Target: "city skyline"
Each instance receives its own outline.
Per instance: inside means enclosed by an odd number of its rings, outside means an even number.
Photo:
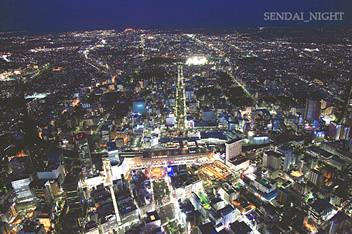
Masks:
[[[157,234],[310,233],[352,233],[352,53],[351,2],[345,1],[297,1],[284,4],[277,0],[243,2],[229,1],[142,1],[30,1],[6,1],[0,14],[0,234],[49,233],[76,234]]]

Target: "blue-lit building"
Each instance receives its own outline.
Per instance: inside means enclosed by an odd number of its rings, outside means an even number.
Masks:
[[[186,102],[189,102],[194,100],[195,96],[193,89],[188,88],[188,89],[185,90],[185,94]]]
[[[146,105],[145,101],[134,101],[133,104],[133,112],[136,113],[145,114],[146,112]]]
[[[108,154],[111,165],[112,166],[120,164],[120,160],[121,162],[119,155],[118,149],[115,142],[108,142],[107,145]]]
[[[278,131],[279,129],[279,119],[276,118],[272,120],[273,128],[274,131]]]

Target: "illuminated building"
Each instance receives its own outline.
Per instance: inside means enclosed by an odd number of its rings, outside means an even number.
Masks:
[[[188,117],[187,116],[186,124],[186,128],[193,128],[195,125],[195,123],[193,119]]]
[[[133,111],[134,113],[145,114],[146,112],[146,105],[145,101],[134,101],[132,105],[133,107]]]
[[[317,158],[304,158],[300,160],[299,163],[298,167],[299,171],[303,173],[304,174],[305,174],[311,169],[316,167],[314,166],[316,166],[318,162]]]
[[[346,233],[351,232],[352,222],[352,218],[343,212],[344,211],[338,211],[329,221],[329,233]]]
[[[292,153],[292,149],[286,146],[282,146],[280,147],[276,150],[284,155],[283,166],[282,168],[284,171],[290,168],[291,164],[294,164],[294,155]]]
[[[104,124],[101,128],[100,130],[101,134],[101,138],[106,141],[109,141],[110,135],[110,128],[108,124]]]
[[[302,181],[304,178],[304,174],[301,172],[297,170],[289,170],[285,172],[285,177],[289,180],[293,182],[294,181]]]
[[[230,205],[228,205],[224,207],[219,209],[215,209],[213,206],[209,211],[209,217],[212,222],[215,223],[215,228],[218,232],[228,227],[230,223],[234,222],[236,220],[236,216],[239,216],[239,211],[235,208],[234,208]]]
[[[285,205],[289,197],[290,193],[290,192],[285,189],[281,187],[277,189],[277,194],[276,198],[279,203],[283,205]]]
[[[80,175],[75,175],[72,173],[67,175],[63,184],[62,183],[62,187],[66,195],[67,202],[69,207],[69,212],[77,212],[80,217],[83,213],[85,205],[85,198],[83,192],[81,177]]]
[[[243,221],[240,222],[238,221],[235,222],[230,224],[230,228],[229,233],[234,234],[250,234],[254,233],[250,227]]]
[[[185,93],[186,102],[190,102],[194,100],[195,98],[195,96],[193,88],[186,88]]]
[[[45,230],[44,225],[39,223],[40,222],[28,221],[23,226],[22,230],[19,231],[19,234],[28,234],[26,233],[35,234],[46,234],[47,232]]]
[[[170,114],[166,119],[166,125],[169,126],[174,126],[176,121],[176,117],[172,114]]]
[[[348,140],[350,137],[349,138],[351,127],[346,125],[343,125],[340,133],[340,139],[344,139]]]
[[[43,213],[40,214],[36,217],[40,224],[43,224],[46,231],[49,232],[50,228],[51,230],[52,225],[51,218],[51,214],[49,214],[49,213],[51,210],[49,212]]]
[[[37,200],[37,204],[42,207],[48,207],[52,205],[52,201],[54,197],[54,196],[51,190],[51,185],[49,181],[49,180],[42,179],[38,179],[31,182],[29,186],[30,186],[31,189],[33,194],[35,195]]]
[[[229,160],[239,156],[242,152],[242,140],[240,139],[234,139],[225,143],[226,148],[225,159],[225,164],[227,165]]]
[[[124,141],[124,145],[127,141],[128,135],[127,136],[127,131],[126,129],[121,127],[122,128],[117,128],[115,124],[112,128],[111,132],[110,133],[110,139],[118,139],[122,138]]]
[[[331,121],[329,125],[328,132],[328,136],[332,138],[334,140],[338,140],[340,138],[340,134],[342,126],[341,125],[336,123],[336,122]]]
[[[244,170],[249,167],[250,163],[250,160],[248,158],[244,157],[236,157],[238,158],[234,158],[227,162],[227,164],[231,169],[235,171]]]
[[[278,131],[279,129],[279,122],[280,124],[279,119],[275,118],[272,120],[272,128],[274,131]]]
[[[119,156],[119,152],[118,150],[115,142],[108,142],[107,144],[108,156],[112,167],[113,166],[120,164],[120,160],[121,161]]]
[[[236,200],[239,196],[239,190],[227,183],[223,183],[222,187],[220,187],[219,191],[218,191],[221,196],[222,199],[230,203],[232,201]]]
[[[314,169],[312,169],[309,173],[308,177],[308,181],[312,182],[315,186],[320,187],[323,185],[323,181],[324,177],[322,173],[321,172]]]
[[[261,192],[266,196],[263,197],[267,197],[268,195],[276,190],[276,183],[275,181],[271,181],[261,178],[255,178],[257,179],[253,180],[251,185]]]
[[[79,154],[79,158],[81,163],[82,169],[83,174],[86,175],[92,168],[92,162],[91,155],[89,147],[87,138],[85,133],[79,133],[75,135],[76,146]]]
[[[62,184],[65,178],[65,170],[63,164],[58,164],[60,165],[54,165],[52,168],[43,170],[38,170],[37,173],[38,179],[51,180],[56,180],[61,184]]]
[[[280,153],[272,151],[266,151],[263,156],[263,167],[268,170],[269,174],[268,176],[273,179],[277,177],[280,170],[281,170],[281,166],[282,160],[283,155]]]
[[[276,182],[273,180],[262,178],[257,178],[256,175],[252,174],[249,174],[242,177],[243,182],[250,186],[263,198],[269,200],[275,197],[276,197],[277,190],[276,189]]]
[[[200,141],[205,143],[217,145],[215,144],[225,144],[227,142],[227,138],[223,133],[219,131],[220,132],[201,132],[200,135]]]
[[[209,161],[213,155],[212,151],[205,148],[197,148],[193,153],[188,150],[178,149],[169,149],[155,150],[145,151],[141,154],[136,154],[132,155],[135,164],[146,164],[146,166],[151,165],[172,163],[179,164],[192,163],[196,161],[201,162]],[[121,153],[122,156],[127,154]]]
[[[315,131],[314,134],[314,138],[313,140],[314,144],[317,144],[324,141],[325,137],[325,132],[323,131]]]
[[[14,202],[12,203],[6,203],[2,205],[1,210],[0,217],[0,221],[6,222],[7,223],[11,223],[17,216],[19,212],[16,206],[16,203]]]
[[[314,120],[318,120],[320,116],[321,109],[321,105],[320,101],[315,100],[311,98],[310,98],[306,100],[305,115],[305,119],[310,122],[313,122]]]
[[[330,218],[336,211],[334,211],[334,208],[327,200],[323,199],[317,199],[309,206],[308,215],[319,225]]]
[[[14,190],[16,194],[17,200],[20,203],[24,202],[33,201],[34,199],[34,197],[30,189],[29,185],[31,182],[32,181],[30,177],[26,177],[26,176],[21,178],[13,180],[11,183]]]
[[[193,192],[197,192],[203,189],[203,185],[201,180],[200,180],[187,184],[177,185],[173,185],[171,190],[171,194],[177,199],[183,198],[190,195]]]
[[[152,233],[161,232],[162,229],[161,224],[161,220],[157,212],[155,211],[150,211],[152,212],[147,212],[147,217],[143,220],[145,220],[145,232],[148,233]]]
[[[332,159],[333,154],[332,154],[325,150],[319,147],[315,146],[310,146],[307,151],[307,153],[319,159],[326,160],[326,161],[330,159],[331,157]]]
[[[328,132],[328,136],[332,138],[334,140],[344,139],[348,140],[349,139],[350,131],[351,127],[344,124],[339,124],[333,121],[331,121],[329,125]]]
[[[269,136],[268,136],[264,134],[255,134],[255,136],[253,131],[249,131],[249,137],[248,135],[249,141],[250,142],[248,143],[257,145],[262,144],[266,144],[270,143],[270,139]]]

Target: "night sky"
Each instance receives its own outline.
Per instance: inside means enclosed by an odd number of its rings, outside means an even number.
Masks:
[[[218,28],[241,27],[276,26],[329,26],[333,25],[348,26],[352,25],[352,0],[241,0],[177,0],[77,0],[0,0],[0,31],[10,31],[51,32],[98,29],[115,29],[122,30],[126,28],[142,28],[146,29],[157,28],[163,29],[184,28]],[[341,11],[345,12],[343,21],[325,21],[307,23],[292,21],[264,21],[264,12],[274,12],[280,12],[284,11],[291,12],[304,12],[308,14],[312,11]]]

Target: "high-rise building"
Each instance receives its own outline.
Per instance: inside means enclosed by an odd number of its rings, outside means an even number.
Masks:
[[[75,135],[76,145],[79,155],[79,159],[81,163],[83,175],[87,175],[90,170],[91,172],[92,166],[92,160],[88,142],[86,135],[86,133],[78,133]]]
[[[340,139],[344,139],[348,140],[349,139],[350,131],[351,127],[346,125],[342,125],[342,127],[340,133]]]
[[[52,180],[56,180],[60,183],[58,184],[62,184],[65,178],[65,169],[63,164],[56,165],[56,164],[52,166],[45,169],[39,170],[37,172],[38,179]]]
[[[276,198],[279,203],[283,205],[286,204],[286,203],[288,200],[290,193],[290,192],[285,189],[281,187],[277,189],[277,196]]]
[[[278,148],[277,147],[277,152],[279,152],[283,154],[284,156],[283,164],[283,168],[282,168],[284,171],[290,168],[291,164],[294,163],[292,151],[292,149],[286,146],[282,146]]]
[[[346,214],[342,211],[338,211],[329,221],[329,233],[347,233],[351,232],[352,222],[352,218]]]
[[[49,180],[42,179],[39,179],[32,181],[29,186],[32,192],[35,196],[37,201],[37,205],[41,206],[42,207],[51,207],[54,196],[52,192],[51,185],[49,181]]]
[[[69,212],[76,212],[82,215],[84,210],[85,204],[85,199],[83,191],[81,178],[81,174],[77,175],[76,175],[72,173],[67,175],[63,184],[62,187],[66,195],[67,202],[69,207]]]
[[[331,122],[330,122],[328,130],[328,136],[334,140],[339,140],[340,138],[341,128],[342,128],[341,124],[337,124],[337,123],[333,121]]]
[[[323,183],[323,174],[321,172],[314,169],[313,169],[309,172],[308,179],[308,180],[314,184],[315,186],[320,187]]]
[[[239,156],[242,152],[242,140],[240,139],[234,139],[225,143],[226,148],[225,157],[225,164],[227,164],[229,160]]]
[[[118,149],[115,142],[107,142],[107,147],[109,159],[112,167],[113,166],[114,166],[119,164],[121,160],[120,159]]]
[[[319,225],[328,220],[333,212],[334,212],[334,208],[327,200],[323,199],[316,199],[310,206],[308,212],[309,217],[310,217]]]
[[[311,122],[315,120],[319,119],[321,111],[321,105],[320,101],[310,98],[306,100],[305,114],[305,118],[306,120]]]
[[[188,102],[193,101],[195,98],[195,96],[193,88],[188,88],[185,90],[185,94],[186,102]]]
[[[31,177],[27,176],[22,176],[24,177],[20,177],[12,181],[11,183],[16,195],[18,203],[25,202],[33,201],[35,197],[34,196],[29,186],[32,180]]]
[[[280,170],[281,168],[281,166],[282,154],[272,151],[266,151],[263,156],[263,166],[268,169],[276,170]]]

